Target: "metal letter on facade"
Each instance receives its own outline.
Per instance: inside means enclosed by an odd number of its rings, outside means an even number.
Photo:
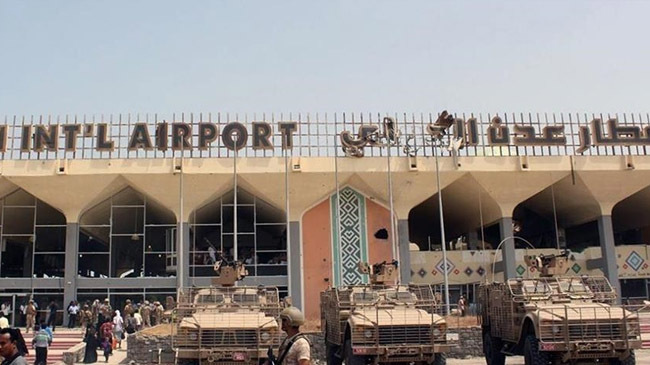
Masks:
[[[62,126],[64,136],[65,152],[72,152],[76,150],[77,135],[81,132],[81,125],[77,124],[67,124]]]
[[[489,144],[497,146],[510,145],[510,140],[509,129],[507,126],[503,126],[502,119],[496,115],[492,120],[489,128],[488,126],[488,131],[487,135]]]
[[[96,149],[99,151],[113,151],[114,147],[114,141],[108,139],[108,126],[105,122],[97,125],[97,138]]]
[[[278,122],[278,128],[282,136],[282,149],[286,150],[289,149],[293,149],[293,135],[297,130],[297,122]]]
[[[270,135],[271,137],[272,131],[271,126],[265,122],[252,122],[253,145],[253,149],[256,150],[262,149],[265,150],[273,149],[273,146],[269,140]]]
[[[211,123],[200,123],[199,126],[199,147],[198,145],[199,150],[207,150],[210,143],[217,139],[218,135],[218,127]]]
[[[228,124],[223,128],[222,137],[222,142],[228,149],[233,150],[239,150],[245,147],[247,143],[248,136],[248,132],[245,126],[238,122],[233,122]],[[237,135],[237,140],[236,145],[233,139],[233,135]]]
[[[172,123],[172,150],[192,150],[191,135],[191,130],[190,126],[185,123]]]
[[[147,125],[147,123],[136,123],[133,129],[129,142],[128,146],[128,150],[136,150],[142,148],[146,150],[150,150],[154,148],[153,147]]]

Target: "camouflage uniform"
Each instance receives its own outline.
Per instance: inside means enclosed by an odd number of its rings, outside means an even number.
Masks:
[[[131,300],[127,299],[126,302],[126,304],[123,310],[124,317],[126,318],[126,316],[131,315],[132,317],[135,311],[135,310],[132,304],[131,305]]]
[[[143,327],[147,327],[151,326],[151,310],[150,303],[146,300],[142,306],[141,306],[140,310],[140,314],[142,318],[143,322]]]
[[[163,313],[164,315],[164,309],[161,303],[157,301],[154,304],[153,316],[155,324],[157,325],[162,323]]]
[[[91,320],[93,325],[96,325],[98,321],[100,305],[99,300],[96,299],[93,303],[91,307],[91,312],[92,316]]]
[[[83,333],[85,333],[86,328],[92,326],[93,317],[93,313],[88,306],[89,305],[84,305],[82,310],[80,312],[80,321],[82,332]]]
[[[109,299],[105,299],[105,302],[99,307],[100,317],[104,321],[107,319],[111,320],[113,310],[110,304]]]
[[[34,328],[35,323],[35,319],[37,312],[36,308],[33,301],[31,300],[30,300],[28,305],[27,305],[25,313],[26,313],[26,333],[27,333],[32,329]]]

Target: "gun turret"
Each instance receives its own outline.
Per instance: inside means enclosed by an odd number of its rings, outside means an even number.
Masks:
[[[391,262],[384,261],[373,265],[372,266],[366,263],[362,262],[359,263],[359,271],[363,274],[367,274],[370,278],[370,282],[373,284],[382,284],[390,282],[395,282],[397,275],[398,263],[395,259]]]
[[[532,256],[526,256],[525,259],[526,264],[530,267],[535,267],[540,273],[540,277],[551,277],[557,275],[565,274],[565,268],[570,252],[567,250],[563,250],[560,254],[556,254]]]
[[[245,267],[244,264],[238,261],[236,262],[225,262],[224,259],[216,262],[213,268],[217,276],[212,279],[213,284],[228,287],[233,286],[237,281],[241,280],[247,276],[248,272]]]

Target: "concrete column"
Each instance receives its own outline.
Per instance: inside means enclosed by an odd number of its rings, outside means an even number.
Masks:
[[[499,222],[499,227],[501,242],[501,247],[503,260],[502,265],[505,279],[515,278],[517,276],[516,269],[515,243],[512,223],[512,217],[502,217]]]
[[[288,287],[289,296],[291,296],[293,305],[303,310],[302,285],[302,249],[300,231],[300,222],[296,221],[289,222],[289,230],[290,234],[288,265],[289,270],[288,275],[289,289]]]
[[[188,222],[178,222],[177,225],[177,253],[182,251],[182,255],[183,259],[180,261],[178,254],[177,255],[177,287],[189,287],[190,253],[190,228]],[[178,268],[182,265],[183,278],[178,275]],[[182,231],[183,237],[180,236],[182,226]]]
[[[64,287],[64,296],[62,306],[65,325],[68,321],[68,314],[66,309],[67,305],[71,301],[76,299],[77,281],[76,283],[77,273],[78,250],[79,236],[79,223],[67,223],[66,228],[65,262]]]
[[[409,228],[408,219],[400,219],[397,226],[398,232],[397,236],[399,244],[399,257],[400,261],[399,263],[401,282],[403,284],[408,284],[411,280],[410,250],[409,247],[410,243],[409,234]]]
[[[599,241],[601,249],[602,259],[601,263],[603,264],[602,268],[606,277],[610,282],[612,286],[616,291],[620,302],[621,288],[618,276],[617,259],[611,215],[603,215],[598,218]]]

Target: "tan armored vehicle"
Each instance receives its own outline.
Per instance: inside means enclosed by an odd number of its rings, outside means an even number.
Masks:
[[[636,364],[633,350],[641,347],[639,318],[637,313],[616,304],[617,295],[606,278],[593,276],[573,277],[553,276],[565,274],[568,251],[560,254],[526,258],[526,263],[540,271],[540,277],[532,279],[511,279],[504,283],[482,284],[479,289],[480,315],[483,333],[483,349],[488,365],[504,365],[506,355],[524,355],[526,365],[559,364],[563,363],[574,364],[597,362],[603,364]]]
[[[403,285],[393,285],[397,272],[397,262],[384,263],[371,266],[360,264],[361,272],[369,275],[371,284],[331,288],[321,294],[321,326],[326,343],[328,365],[341,365],[343,360],[348,365],[359,365],[369,363],[402,362],[431,363],[435,365],[442,365],[446,363],[445,353],[451,346],[451,338],[447,331],[447,324],[443,317],[435,313],[438,308],[431,286]]]
[[[280,306],[278,288],[234,286],[235,282],[243,278],[248,273],[241,263],[214,265],[218,276],[212,282],[216,285],[206,288],[193,288],[179,290],[178,301],[174,316],[175,322],[175,332],[172,338],[172,345],[176,353],[177,364],[198,364],[227,363],[257,364],[265,357],[269,347],[275,348],[279,346],[280,329],[276,318],[279,314]]]

